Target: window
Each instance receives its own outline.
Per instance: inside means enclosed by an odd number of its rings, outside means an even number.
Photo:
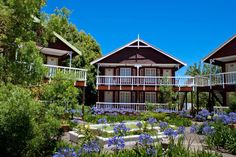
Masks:
[[[145,76],[156,76],[156,69],[154,68],[145,68]],[[155,84],[156,79],[152,77],[147,77],[149,78],[145,78],[145,84],[151,84],[149,85],[153,84],[151,85]]]
[[[145,92],[145,102],[150,103],[156,103],[156,92]]]
[[[120,76],[131,76],[131,68],[120,68]]]
[[[130,103],[131,101],[131,92],[126,92],[122,91],[121,93],[120,91],[120,102],[123,103]]]
[[[154,68],[145,68],[145,76],[156,76],[156,69]]]

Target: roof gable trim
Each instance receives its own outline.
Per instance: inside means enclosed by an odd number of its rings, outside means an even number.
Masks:
[[[142,47],[149,47],[155,50],[168,57],[176,61],[185,66],[188,65],[170,55],[159,49],[146,42],[141,39],[139,39],[139,38],[135,40],[130,42],[127,44],[123,46],[108,54],[90,63],[90,64],[94,64],[114,54],[123,49],[127,47],[137,47],[137,48]],[[139,42],[142,42],[144,44],[146,45],[139,45]],[[137,42],[138,42],[138,44],[137,46],[135,45],[131,45]]]

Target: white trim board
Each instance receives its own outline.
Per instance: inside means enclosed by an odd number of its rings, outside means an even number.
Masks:
[[[236,38],[236,35],[235,35],[221,45],[216,49],[212,52],[206,57],[202,59],[202,62],[204,62],[210,57],[221,49],[226,45],[232,41],[232,40]]]

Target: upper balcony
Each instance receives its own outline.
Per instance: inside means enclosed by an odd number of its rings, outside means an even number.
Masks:
[[[85,69],[69,67],[53,65],[44,64],[44,66],[48,68],[48,72],[46,76],[46,77],[51,79],[51,78],[55,77],[58,72],[65,74],[68,74],[69,78],[67,79],[71,79],[77,82],[82,82],[82,84],[85,84],[80,86],[84,86],[86,85],[87,75],[87,70]]]
[[[185,87],[193,87],[194,85],[194,77],[190,77],[168,76],[97,76],[97,81],[96,83],[97,87],[100,86],[161,86],[165,85],[166,86]]]
[[[236,71],[232,71],[234,72],[229,72],[219,73],[215,74],[207,75],[196,76],[195,79],[196,86],[201,87],[207,87],[218,86],[222,86],[224,88],[226,86],[232,85],[236,85]]]

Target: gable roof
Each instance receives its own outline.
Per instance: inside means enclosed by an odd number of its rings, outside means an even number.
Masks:
[[[65,39],[54,31],[53,34],[61,41],[69,47],[75,52],[80,55],[82,55],[81,51],[80,51],[75,47],[71,44]]]
[[[138,45],[138,47],[149,47],[155,50],[168,57],[183,65],[184,66],[185,66],[187,65],[183,62],[177,59],[161,50],[157,48],[146,42],[138,37],[138,39],[134,40],[123,46],[108,54],[96,60],[91,62],[90,64],[95,64],[100,61],[114,54],[127,47],[131,47],[134,46],[135,43],[139,44]]]
[[[201,60],[203,61],[201,62],[205,62],[212,56],[220,50],[225,46],[230,43],[230,42],[236,38],[236,35],[235,35],[221,45],[207,56]]]

